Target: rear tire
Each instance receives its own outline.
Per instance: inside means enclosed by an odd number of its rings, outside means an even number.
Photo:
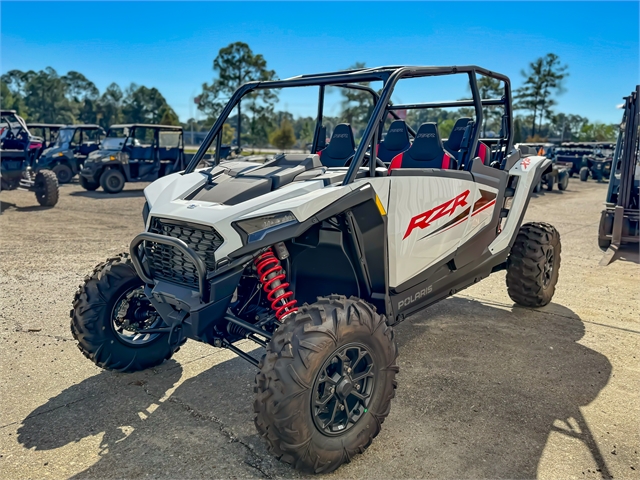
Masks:
[[[554,186],[554,177],[551,175],[550,174],[546,180],[545,185],[548,191],[552,191]]]
[[[34,188],[37,201],[41,206],[52,207],[57,204],[59,197],[59,190],[57,178],[54,172],[47,170],[40,170],[35,177]]]
[[[176,350],[169,345],[167,334],[147,334],[136,342],[134,337],[127,337],[124,329],[119,333],[114,322],[114,314],[119,315],[123,299],[128,299],[128,295],[143,286],[143,282],[138,276],[127,254],[120,254],[95,267],[91,275],[87,276],[75,295],[71,312],[71,333],[78,342],[78,347],[84,355],[102,369],[132,372],[147,369],[158,365],[170,358]],[[130,304],[125,308],[128,321]]]
[[[569,175],[567,174],[566,173],[558,183],[558,189],[562,191],[564,191],[567,189],[569,182]]]
[[[73,177],[73,172],[69,166],[62,164],[58,164],[51,170],[56,174],[59,184],[69,183]]]
[[[267,441],[269,450],[281,460],[304,472],[313,473],[329,473],[350,460],[355,454],[364,452],[378,433],[390,410],[391,400],[395,396],[397,365],[397,348],[392,328],[387,325],[384,316],[377,314],[374,307],[357,298],[332,295],[304,307],[277,329],[260,364],[260,371],[256,377],[254,409],[256,413],[255,424],[260,435]]]
[[[86,177],[80,176],[79,178],[79,182],[80,184],[85,190],[90,191],[95,191],[101,185],[97,182],[94,182],[90,180],[86,179]]]
[[[111,168],[104,171],[100,178],[100,184],[105,192],[113,194],[118,193],[123,190],[125,183],[125,178],[123,174],[119,170]]]
[[[580,172],[580,180],[584,182],[585,182],[588,180],[589,176],[589,168],[587,167],[581,167]]]
[[[558,279],[560,264],[561,245],[559,232],[552,226],[545,223],[528,223],[521,226],[507,261],[507,268],[506,283],[509,296],[517,304],[528,307],[541,307],[548,304],[552,299]]]

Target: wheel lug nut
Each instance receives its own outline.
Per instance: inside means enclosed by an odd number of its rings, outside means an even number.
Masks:
[[[357,389],[355,390],[360,390],[360,388],[361,388],[359,384],[357,384],[355,388]]]
[[[340,409],[342,412],[345,408],[344,405],[340,405]]]
[[[347,373],[351,373],[351,369],[349,366],[347,369]]]

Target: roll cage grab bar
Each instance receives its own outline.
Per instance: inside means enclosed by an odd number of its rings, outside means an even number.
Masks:
[[[356,171],[363,163],[367,150],[373,150],[379,136],[387,113],[397,119],[396,110],[438,108],[473,107],[475,111],[475,124],[471,134],[468,152],[475,152],[483,119],[482,106],[504,106],[504,113],[502,119],[503,131],[499,141],[506,146],[503,164],[513,144],[513,118],[511,110],[512,98],[510,81],[507,76],[476,66],[422,67],[393,66],[319,74],[304,75],[287,79],[261,82],[248,82],[237,89],[227,103],[196,153],[182,174],[192,173],[216,138],[215,165],[220,162],[219,154],[221,139],[220,132],[224,123],[236,106],[244,96],[255,90],[313,86],[319,86],[319,102],[312,151],[317,148],[323,112],[325,87],[330,86],[356,89],[369,92],[374,98],[374,109],[348,170],[343,184],[351,183],[355,179]],[[402,79],[461,74],[468,74],[472,99],[447,102],[404,104],[392,105],[391,96],[397,82]],[[481,99],[477,81],[477,74],[504,82],[504,96],[500,99]],[[384,85],[380,93],[367,86],[357,83],[382,81]],[[375,162],[369,162],[371,171],[375,169]],[[410,131],[414,137],[416,132]]]

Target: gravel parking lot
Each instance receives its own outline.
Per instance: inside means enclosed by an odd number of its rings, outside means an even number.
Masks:
[[[597,245],[597,224],[607,185],[573,179],[566,193],[549,192],[532,199],[526,219],[548,221],[561,231],[563,250],[559,284],[553,304],[538,310],[515,307],[507,295],[502,272],[407,320],[396,329],[400,349],[398,391],[389,416],[372,447],[329,477],[353,478],[640,478],[640,341],[638,253],[628,250],[609,267],[597,266],[602,254]],[[69,312],[74,291],[94,265],[109,256],[127,250],[131,238],[142,229],[143,184],[131,184],[119,195],[87,192],[74,183],[62,186],[59,204],[50,210],[38,207],[33,193],[14,191],[1,193],[0,335],[0,478],[125,478],[148,476],[157,478],[300,477],[298,473],[271,457],[254,429],[252,408],[254,367],[224,351],[189,341],[172,360],[153,370],[129,375],[101,371],[85,358],[76,347],[69,330]]]

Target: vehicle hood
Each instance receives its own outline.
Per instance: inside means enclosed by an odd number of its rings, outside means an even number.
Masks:
[[[100,161],[102,158],[106,157],[120,153],[120,150],[106,150],[100,149],[90,153],[84,163],[88,163]]]
[[[294,181],[280,187],[266,191],[261,177],[252,177],[251,172],[259,169],[262,165],[249,162],[225,162],[215,168],[198,170],[186,175],[178,173],[161,178],[147,187],[144,192],[150,211],[148,222],[154,217],[158,217],[211,226],[224,238],[224,242],[215,255],[225,256],[242,246],[242,241],[237,231],[233,228],[232,223],[242,219],[257,217],[280,212],[291,212],[299,222],[306,220],[353,189],[353,185],[326,185],[321,176],[302,181]],[[249,183],[249,192],[245,197],[234,195],[234,191],[246,191]],[[225,197],[231,199],[228,203],[217,201]]]

